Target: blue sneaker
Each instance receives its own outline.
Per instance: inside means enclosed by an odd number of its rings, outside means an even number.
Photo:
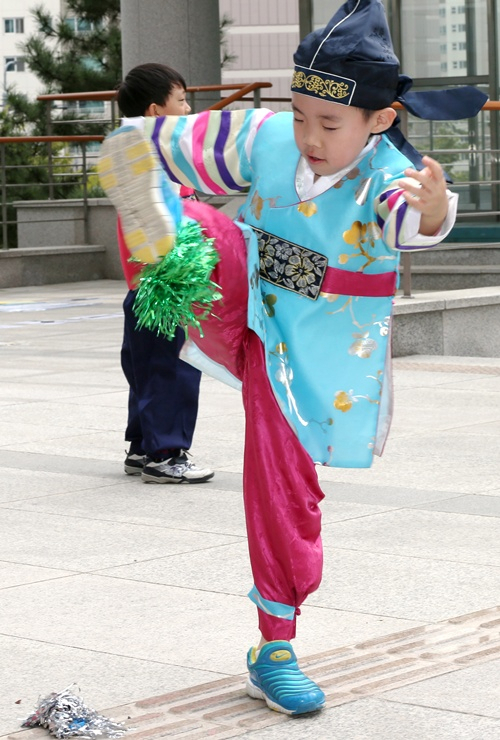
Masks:
[[[272,641],[264,645],[258,653],[256,648],[251,648],[248,653],[247,660],[248,669],[250,674],[246,684],[246,691],[253,698],[263,699],[271,709],[290,715],[294,715],[312,712],[323,708],[325,701],[325,696],[323,691],[299,669],[294,651],[290,643],[286,641]]]

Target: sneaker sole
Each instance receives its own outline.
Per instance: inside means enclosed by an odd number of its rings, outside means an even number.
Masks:
[[[311,702],[302,706],[297,710],[291,710],[287,709],[270,699],[263,690],[258,687],[248,678],[245,686],[246,692],[251,698],[264,700],[268,707],[274,711],[286,714],[291,716],[319,711],[324,708],[325,704],[324,700],[319,706],[316,702]]]
[[[142,465],[141,467],[137,467],[128,465],[124,465],[124,472],[128,475],[141,475],[142,473]]]
[[[176,228],[164,199],[162,185],[165,180],[165,176],[158,160],[156,151],[150,141],[143,136],[142,132],[133,127],[125,127],[110,134],[102,144],[97,169],[101,185],[120,215],[124,238],[132,257],[144,263],[154,263],[171,250],[175,241]]]
[[[146,483],[169,484],[179,484],[183,483],[194,484],[206,482],[212,479],[214,476],[213,472],[202,477],[194,479],[191,479],[183,477],[173,477],[163,476],[159,477],[149,474],[143,472],[141,475],[142,479]]]

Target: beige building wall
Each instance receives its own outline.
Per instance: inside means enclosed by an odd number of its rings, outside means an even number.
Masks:
[[[289,97],[293,55],[299,41],[299,16],[297,0],[232,0],[219,0],[220,17],[227,16],[233,21],[226,34],[228,52],[236,56],[236,60],[222,70],[222,83],[264,81],[270,81],[274,87],[262,91],[262,97]],[[275,110],[289,109],[289,103],[270,102],[264,100],[262,104]]]
[[[35,32],[35,23],[31,11],[34,5],[33,0],[0,0],[0,79],[2,99],[3,99],[4,86],[15,87],[18,92],[24,93],[32,99],[42,91],[42,84],[23,64],[22,53],[19,47],[27,38]],[[59,15],[62,4],[61,0],[42,0],[43,7],[54,15]]]
[[[167,64],[180,71],[188,85],[199,86],[220,85],[221,75],[219,52],[219,15],[218,0],[121,0],[122,61],[124,74],[137,65],[149,62],[158,62]],[[219,94],[203,92],[196,95],[196,105],[198,110],[204,109],[219,99]]]
[[[227,50],[238,58],[222,70],[222,79],[223,83],[258,81],[270,81],[274,87],[261,93],[263,97],[289,98],[291,77],[293,65],[293,55],[299,43],[299,0],[219,0],[220,17],[227,16],[234,22],[227,32]],[[342,4],[343,0],[313,0],[313,26],[317,28],[325,25],[333,14]],[[271,102],[263,100],[263,105],[277,111],[289,109],[289,102]]]

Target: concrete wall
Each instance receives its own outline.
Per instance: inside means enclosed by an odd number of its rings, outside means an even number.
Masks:
[[[123,274],[118,251],[116,235],[116,212],[110,201],[106,198],[88,199],[88,242],[85,235],[83,203],[81,199],[73,199],[54,201],[30,201],[13,203],[17,211],[18,235],[18,249],[32,249],[61,246],[71,247],[85,244],[103,246],[105,250],[104,263],[104,277],[111,279],[123,279]]]
[[[393,357],[417,354],[424,355],[465,356],[484,357],[500,357],[500,333],[497,328],[500,324],[500,286],[419,294],[409,299],[397,298],[395,302],[394,330],[393,335]]]
[[[121,0],[122,59],[124,76],[134,66],[148,62],[157,62],[166,64],[178,70],[186,80],[188,85],[208,85],[221,84],[219,22],[219,0]],[[204,95],[196,94],[197,107],[201,110],[220,98],[220,93]]]
[[[83,245],[85,246],[41,247],[30,249],[20,249],[0,250],[0,289],[8,288],[76,282],[94,280],[101,280],[106,278],[105,270],[106,254],[105,248],[101,246]]]

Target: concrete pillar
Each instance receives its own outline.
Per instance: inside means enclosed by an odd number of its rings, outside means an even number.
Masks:
[[[169,65],[180,72],[188,84],[193,86],[221,84],[220,53],[219,8],[219,0],[121,0],[122,58],[124,75],[134,66],[148,62],[157,62]],[[196,93],[196,109],[200,110],[217,101],[220,97],[220,93],[203,94]]]

